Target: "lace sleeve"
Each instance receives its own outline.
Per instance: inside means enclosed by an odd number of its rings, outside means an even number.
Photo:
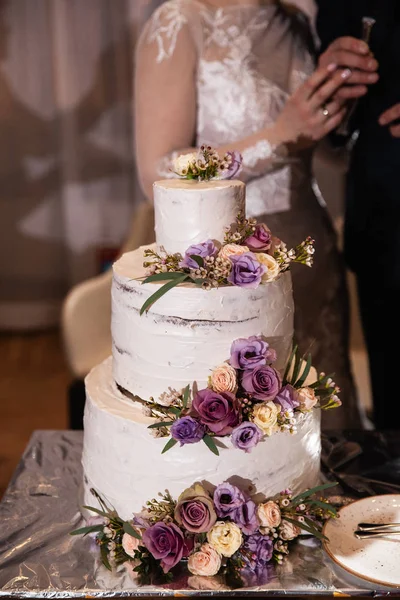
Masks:
[[[193,146],[195,142],[196,120],[196,86],[195,81],[197,58],[196,38],[193,29],[193,16],[188,15],[183,0],[172,0],[165,3],[154,13],[145,26],[138,42],[135,59],[134,98],[136,163],[140,182],[147,197],[152,199],[152,185],[155,180],[160,178],[159,164],[164,163],[164,170],[168,172],[166,157],[175,151]]]

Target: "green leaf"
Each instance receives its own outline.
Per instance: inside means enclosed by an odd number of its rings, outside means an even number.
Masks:
[[[312,506],[317,506],[325,511],[327,511],[331,512],[334,516],[337,516],[337,511],[335,507],[328,503],[327,503],[313,499],[309,501],[308,500],[307,505]]]
[[[198,265],[199,267],[203,267],[204,265],[204,260],[201,256],[195,255],[190,255],[190,258],[194,260]]]
[[[84,506],[82,507],[88,510],[106,518],[109,518],[109,513],[107,513],[99,509],[92,507],[88,506]]]
[[[299,521],[288,517],[283,514],[283,516],[282,514],[283,519],[296,526],[300,529],[303,530],[317,538],[321,540],[327,540],[326,536],[323,535],[318,529],[310,527]]]
[[[171,280],[160,288],[145,301],[140,310],[140,315],[147,311],[152,304],[153,304],[161,297],[171,289],[176,286],[185,281],[189,277],[185,274],[180,274],[180,277],[175,278]]]
[[[294,345],[292,352],[288,360],[285,371],[283,379],[283,381],[287,381],[288,373],[289,375],[290,368],[296,355],[298,347],[297,345]]]
[[[302,359],[300,354],[301,353],[297,352],[295,359],[293,371],[291,378],[291,381],[294,382],[298,379],[301,366]]]
[[[203,278],[191,278],[190,281],[195,284],[195,285],[200,286],[207,280]]]
[[[123,528],[124,532],[139,540],[141,540],[142,539],[140,535],[132,526],[129,522],[125,521],[123,523]]]
[[[152,424],[148,426],[149,429],[165,427],[167,427],[173,424],[175,422],[173,421],[168,421],[164,422],[159,422]]]
[[[207,446],[215,455],[219,456],[219,451],[212,437],[207,434],[206,433],[202,439]]]
[[[184,410],[185,408],[186,410],[188,403],[190,391],[190,385],[188,384],[185,388],[183,392],[182,402]]]
[[[177,444],[177,440],[171,437],[167,443],[164,447],[162,451],[162,455],[170,449]]]
[[[169,406],[171,407],[168,407],[168,412],[169,412],[179,417],[181,412],[181,410],[177,407],[173,406]]]
[[[154,282],[164,281],[176,279],[182,276],[185,273],[179,272],[162,272],[164,273],[159,273],[149,276],[142,281],[142,284]]]
[[[70,531],[70,535],[86,535],[89,533],[95,532],[95,531],[99,532],[103,530],[104,525],[94,525],[92,526],[88,526],[77,529],[71,532]]]
[[[323,484],[307,490],[291,499],[290,505],[294,505],[296,503],[298,504],[303,502],[306,498],[308,498],[318,492],[337,486],[338,484],[337,482],[331,483],[333,482],[328,482],[330,483]]]
[[[104,565],[109,571],[112,571],[108,558],[108,550],[106,544],[101,544],[100,547],[101,558]]]
[[[294,387],[298,388],[302,387],[310,371],[312,359],[310,354],[308,354],[307,361],[302,374],[293,385]]]

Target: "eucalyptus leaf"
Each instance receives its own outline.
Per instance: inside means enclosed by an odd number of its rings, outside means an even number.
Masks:
[[[303,492],[292,498],[290,504],[293,505],[297,503],[302,503],[305,499],[310,497],[318,492],[337,486],[338,484],[337,482],[331,483],[333,482],[328,482],[330,483],[323,484],[310,489]]]
[[[200,256],[196,255],[192,254],[194,255],[190,255],[190,258],[194,260],[198,265],[200,268],[204,266],[204,259]]]
[[[154,282],[165,281],[176,279],[181,277],[184,273],[180,272],[161,272],[163,273],[159,273],[146,277],[142,282],[143,284],[148,283]]]
[[[312,361],[311,354],[308,354],[307,361],[302,374],[294,383],[293,385],[296,389],[302,387],[308,376],[311,368],[311,363]]]
[[[168,407],[168,412],[169,412],[179,417],[181,412],[181,410],[177,407],[173,406],[169,406],[171,407]]]
[[[140,540],[142,539],[140,535],[132,526],[129,522],[125,521],[124,523],[123,521],[123,528],[124,532],[137,539]]]
[[[108,553],[107,548],[105,544],[101,544],[100,547],[101,558],[104,566],[110,571],[112,571],[108,558]]]
[[[219,451],[212,437],[207,434],[202,438],[207,447],[216,455],[219,456]]]
[[[99,509],[89,506],[84,505],[83,508],[84,508],[88,510],[106,518],[109,518],[109,513],[107,513]]]
[[[317,506],[325,511],[330,511],[335,516],[337,516],[337,512],[336,508],[331,505],[331,504],[316,500],[313,499],[306,503],[311,506]]]
[[[284,374],[283,381],[287,381],[288,375],[292,364],[297,352],[298,347],[299,346],[295,345],[288,360]]]
[[[77,529],[71,532],[70,531],[70,535],[86,535],[89,533],[102,531],[104,527],[104,525],[94,525],[92,526],[88,526]]]
[[[303,530],[317,538],[321,540],[327,540],[326,536],[324,536],[316,527],[315,529],[304,524],[304,523],[297,521],[299,520],[292,519],[286,516],[287,515],[282,515],[283,519],[296,526],[300,529]]]
[[[299,352],[297,352],[295,358],[295,360],[293,370],[293,374],[292,372],[291,379],[292,385],[294,385],[294,382],[298,379],[301,366],[302,360],[301,356]]]
[[[145,301],[140,310],[140,316],[146,311],[160,298],[171,289],[188,279],[188,274],[180,274],[180,277],[177,277],[171,280],[160,288]]]
[[[163,422],[159,422],[152,424],[148,426],[149,429],[153,429],[165,427],[171,426],[174,422],[175,421],[167,421]]]
[[[190,391],[190,385],[188,384],[185,388],[183,394],[182,400],[183,408],[187,408]]]
[[[162,451],[162,455],[170,449],[177,444],[177,440],[171,437],[167,443],[164,447]]]

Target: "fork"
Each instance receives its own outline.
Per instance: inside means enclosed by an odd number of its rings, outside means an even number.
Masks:
[[[354,536],[358,539],[362,540],[364,539],[368,539],[383,538],[395,535],[400,535],[400,530],[393,530],[387,529],[385,530],[380,530],[368,531],[358,530],[354,531]]]
[[[400,523],[359,523],[357,526],[359,531],[372,532],[378,530],[389,529],[395,527],[399,527],[400,529]]]

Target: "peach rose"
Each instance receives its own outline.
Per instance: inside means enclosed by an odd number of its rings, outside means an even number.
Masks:
[[[200,550],[190,555],[188,561],[188,569],[193,575],[206,576],[212,576],[217,574],[221,566],[221,557],[218,553],[209,543],[206,543],[201,546]]]
[[[219,252],[218,256],[223,259],[227,260],[232,256],[244,254],[244,253],[249,252],[249,247],[236,244],[231,244],[223,245]]]
[[[273,501],[269,501],[258,505],[257,511],[257,515],[260,521],[261,526],[269,529],[278,527],[281,522],[281,514],[279,506]]]
[[[299,536],[301,531],[300,528],[293,524],[285,520],[284,519],[281,523],[279,530],[279,534],[282,540],[289,541]]]
[[[274,280],[279,276],[280,272],[280,267],[277,261],[273,257],[268,254],[264,253],[259,253],[256,255],[258,261],[267,268],[266,272],[262,275],[261,282],[266,282]]]
[[[137,539],[129,534],[125,532],[122,538],[122,546],[124,550],[127,555],[133,558],[135,550],[139,547],[140,541],[141,540]]]
[[[300,409],[304,411],[309,411],[313,409],[313,407],[317,404],[318,400],[313,389],[308,387],[304,387],[306,388],[301,388],[297,390],[298,394],[298,399],[300,403]]]
[[[227,363],[223,363],[212,372],[210,379],[211,386],[214,391],[219,393],[224,392],[235,392],[237,387],[237,378],[235,369]]]

